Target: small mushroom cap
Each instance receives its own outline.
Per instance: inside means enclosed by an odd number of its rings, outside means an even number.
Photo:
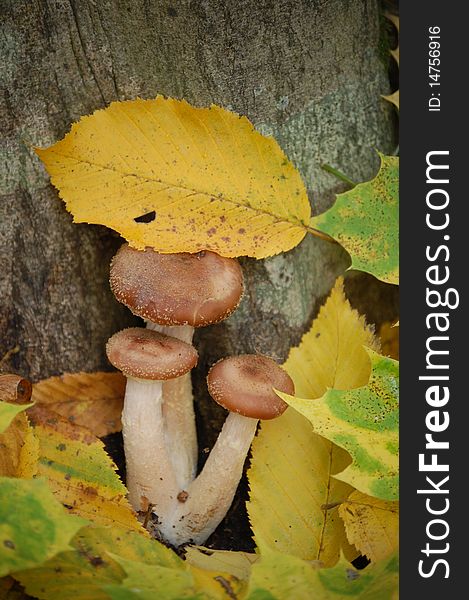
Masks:
[[[106,351],[110,363],[128,377],[152,380],[164,380],[171,379],[181,376],[192,369],[197,364],[198,354],[194,347],[178,339],[145,328],[128,328],[114,334],[107,342]]]
[[[288,394],[294,394],[294,384],[289,375],[273,360],[267,357],[259,355],[241,355],[226,358],[218,362],[211,368],[207,377],[208,390],[213,399],[222,406],[232,412],[236,412],[244,416],[259,419],[272,419],[281,415],[289,406],[274,392],[273,388]]]
[[[243,277],[241,267],[235,259],[222,257],[212,251],[204,251],[194,254],[186,253],[160,254],[149,247],[140,252],[124,244],[111,261],[110,282],[111,288],[117,299],[137,315],[160,325],[189,325],[196,327],[212,324],[222,320],[227,317],[238,307],[243,291]]]

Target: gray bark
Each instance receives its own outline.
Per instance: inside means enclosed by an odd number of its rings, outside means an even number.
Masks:
[[[117,0],[3,0],[3,32],[1,42],[4,59],[2,120],[7,144],[1,161],[0,246],[0,357],[2,370],[14,371],[35,380],[59,373],[110,369],[104,354],[104,344],[111,334],[134,320],[113,298],[108,287],[108,262],[120,243],[120,237],[102,227],[74,223],[55,192],[31,147],[49,145],[65,135],[74,120],[116,100],[154,97],[157,93],[185,99],[197,105],[219,104],[248,116],[262,132],[274,135],[306,180],[314,213],[327,209],[340,185],[319,167],[324,161],[334,165],[359,182],[371,176],[377,168],[376,149],[389,153],[393,147],[393,110],[380,96],[389,89],[378,6],[376,0],[221,0],[217,1]],[[202,357],[195,382],[203,397],[203,381],[208,365],[227,353],[258,352],[283,360],[292,344],[297,342],[338,274],[348,268],[348,255],[337,246],[308,236],[296,250],[265,261],[242,260],[248,290],[238,312],[223,324],[198,332],[196,339]],[[218,415],[207,403],[200,429],[207,444],[213,443],[212,422]]]

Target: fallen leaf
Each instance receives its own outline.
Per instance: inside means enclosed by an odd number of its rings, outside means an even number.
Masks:
[[[399,525],[399,503],[395,501],[388,501],[377,499],[355,490],[344,503],[339,506],[339,513],[344,521],[348,538],[358,549],[372,561],[378,561],[384,559],[398,551]]]
[[[39,441],[39,462],[38,473],[47,479],[50,488],[58,500],[68,507],[70,513],[79,515],[100,524],[124,527],[147,535],[126,498],[127,490],[117,475],[115,465],[105,451],[103,443],[87,429],[71,423],[62,417],[38,405],[28,411],[36,436]]]
[[[142,249],[147,246],[164,253],[212,250],[224,256],[248,256],[263,258],[291,249],[298,244],[309,230],[310,206],[305,188],[300,176],[273,138],[262,136],[246,118],[214,105],[209,108],[195,108],[185,101],[159,96],[153,100],[140,99],[113,103],[74,124],[63,140],[46,149],[36,149],[75,222],[100,223],[116,230],[135,248]]]
[[[32,406],[32,404],[22,404],[24,405],[17,404],[13,404],[6,402],[0,401],[0,433],[4,432],[8,428],[10,424],[17,415]]]
[[[104,372],[86,373],[83,372],[52,377],[41,381],[33,385],[32,399],[38,406],[44,406],[66,418],[73,423],[86,427],[98,437],[102,437],[108,434],[121,430],[121,418],[126,379],[121,373],[115,372],[110,373]]]
[[[185,548],[185,557],[188,563],[195,567],[209,571],[218,571],[230,574],[240,581],[246,581],[249,579],[252,565],[259,559],[259,555],[254,553],[248,553],[240,551],[235,552],[231,551],[211,549],[199,546],[189,546]]]
[[[354,598],[365,600],[395,600],[398,590],[398,565],[396,556],[368,567],[363,571],[357,571],[342,557],[336,566],[329,568],[320,568],[320,565],[265,548],[261,553],[260,560],[253,565],[246,600],[283,600],[291,598],[297,600],[347,600]]]
[[[399,283],[399,245],[398,240],[399,222],[399,158],[392,156],[385,156],[380,154],[381,164],[378,174],[370,181],[356,185],[353,189],[338,195],[334,204],[329,210],[311,220],[312,226],[335,238],[350,254],[352,259],[351,268],[367,272],[386,282],[395,284]]]
[[[384,322],[381,326],[378,333],[381,344],[381,353],[385,356],[387,356],[396,360],[399,360],[399,333],[400,329],[398,324],[392,324],[388,322]]]
[[[32,478],[37,474],[39,454],[39,443],[30,425],[26,413],[22,412],[15,416],[8,426],[0,435],[0,475],[4,476],[22,478]]]
[[[343,524],[338,513],[338,505],[348,497],[353,490],[351,486],[336,479],[334,475],[344,470],[350,462],[349,454],[317,433],[304,417],[288,409],[279,419],[262,422],[260,430],[252,445],[251,467],[248,472],[250,491],[248,512],[255,538],[260,537],[277,550],[308,560],[319,560],[328,565],[333,565],[338,560],[342,547],[351,560],[358,554],[348,544]],[[345,388],[363,385],[368,381],[370,370],[369,360],[362,344],[376,345],[372,331],[345,298],[342,279],[340,277],[309,332],[304,335],[299,347],[292,348],[284,367],[293,379],[297,395],[320,398],[329,387]]]
[[[399,366],[398,362],[367,349],[371,364],[371,374],[368,384],[362,387],[348,390],[329,389],[320,399],[304,399],[277,392],[285,401],[310,420],[316,432],[344,448],[352,455],[353,463],[335,477],[352,485],[362,492],[387,500],[394,500],[398,498],[398,424]]]
[[[90,526],[81,530],[72,541],[70,549],[59,554],[39,567],[15,574],[28,593],[42,600],[60,600],[71,598],[75,600],[108,600],[112,598],[132,598],[135,588],[142,589],[142,594],[136,597],[146,598],[151,590],[150,598],[172,598],[170,594],[176,590],[183,598],[188,597],[229,599],[222,584],[218,580],[216,574],[193,567],[159,542],[118,527],[102,527]],[[205,589],[214,593],[205,595]],[[230,579],[230,584],[236,585],[235,581]],[[135,577],[139,582],[134,586]]]
[[[68,514],[58,501],[53,497],[44,480],[40,479],[32,479],[28,480],[0,477],[0,576],[37,566],[69,547],[69,542],[76,532],[87,523],[84,519]]]

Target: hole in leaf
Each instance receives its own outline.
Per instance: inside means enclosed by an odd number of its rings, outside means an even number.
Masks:
[[[156,216],[156,212],[153,210],[138,217],[134,218],[134,221],[138,223],[149,223],[155,220]]]

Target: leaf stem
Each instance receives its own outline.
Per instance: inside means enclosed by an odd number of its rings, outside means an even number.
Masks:
[[[352,188],[356,186],[356,183],[340,171],[336,169],[330,165],[326,163],[322,163],[324,164],[321,164],[321,168],[325,171],[333,175],[340,180],[347,184]]]

